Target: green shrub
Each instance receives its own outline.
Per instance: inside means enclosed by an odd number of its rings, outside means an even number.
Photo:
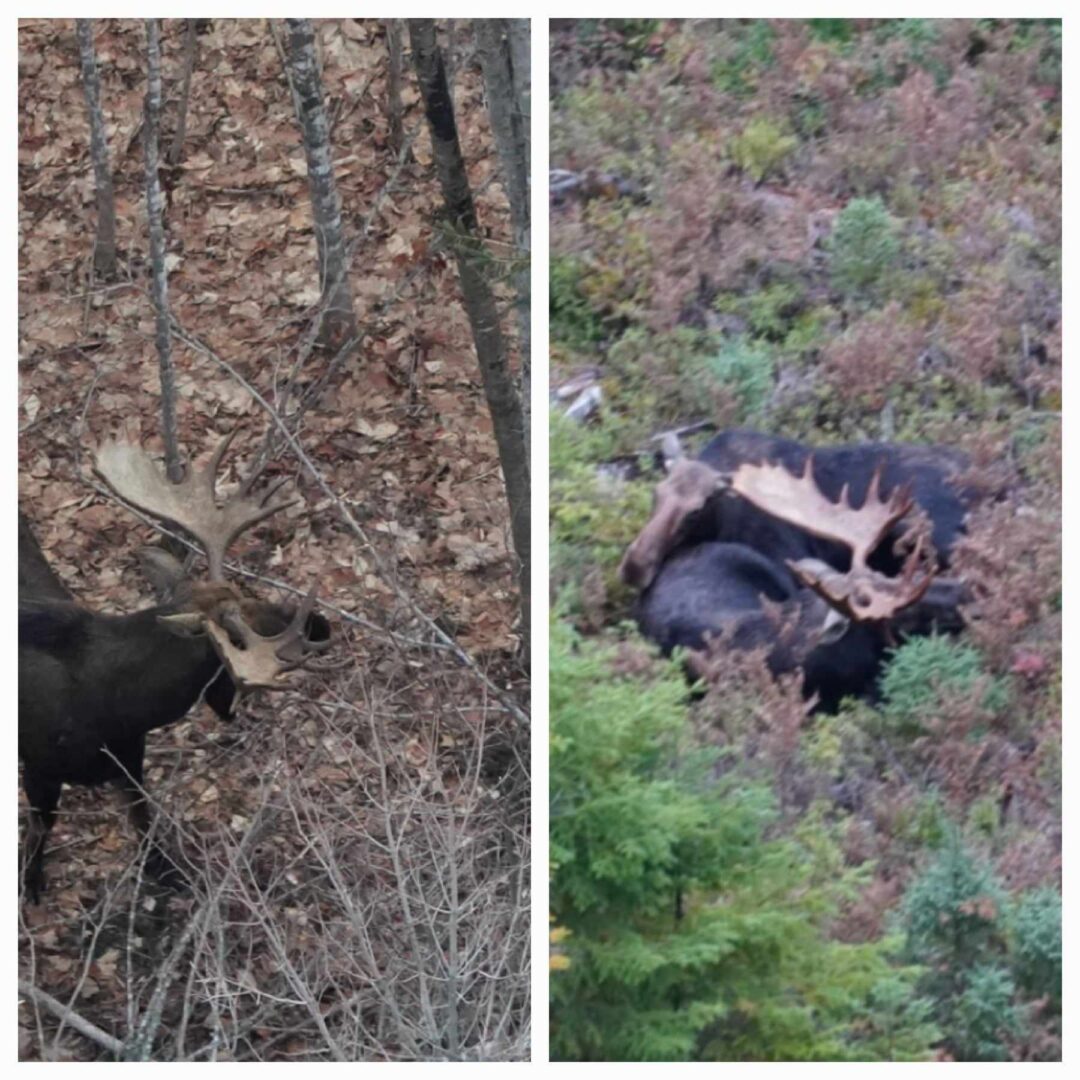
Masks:
[[[729,149],[735,163],[756,182],[762,181],[766,176],[775,171],[798,145],[798,140],[793,136],[785,134],[776,123],[764,116],[751,121],[740,134],[730,140]]]
[[[766,286],[750,295],[748,305],[748,319],[754,334],[772,341],[783,341],[790,331],[795,317],[801,311],[804,301],[804,291],[800,286],[792,282],[781,281]]]
[[[709,380],[729,389],[733,394],[740,408],[740,421],[744,422],[762,413],[770,398],[775,383],[775,364],[771,353],[762,345],[743,339],[733,339],[724,344],[720,351],[703,362],[703,374]]]
[[[634,326],[612,344],[606,355],[605,369],[612,392],[609,413],[617,410],[623,436],[621,453],[639,449],[659,430],[685,422],[686,417],[717,416],[717,397],[718,381],[705,371],[706,361],[716,352],[718,339],[714,334],[686,326],[655,333]]]
[[[586,349],[604,339],[604,329],[600,313],[596,311],[582,290],[582,283],[585,272],[584,264],[578,259],[566,256],[552,256],[550,266],[549,318],[550,334],[553,341],[565,344],[576,349]]]
[[[1023,1017],[1014,1004],[1014,986],[1005,964],[1005,895],[989,866],[972,856],[964,847],[955,827],[944,849],[907,890],[901,907],[909,957],[924,965],[925,973],[919,987],[937,1001],[936,1016],[945,1035],[945,1046],[956,1060],[1007,1060],[1006,1038],[1019,1034]]]
[[[1004,905],[1004,894],[990,867],[970,854],[964,846],[955,827],[950,831],[946,845],[907,890],[902,907],[909,951],[917,961],[930,965],[933,973],[929,979],[950,987],[958,975],[975,964],[1002,953],[1004,941],[1001,918]]]
[[[1054,1011],[1060,1011],[1062,987],[1062,914],[1061,895],[1054,888],[1042,888],[1025,894],[1011,911],[1010,928],[1012,967],[1019,987],[1032,998],[1046,997]]]
[[[1015,987],[1008,971],[999,965],[988,964],[973,968],[968,974],[965,986],[952,1008],[948,1039],[954,1058],[963,1061],[1007,1061],[1009,1057],[1006,1039],[1020,1034],[1023,1024],[1022,1012],[1014,1004]]]
[[[847,45],[853,40],[853,27],[850,19],[842,18],[812,18],[807,20],[813,38],[837,45]]]
[[[773,43],[775,39],[775,31],[769,19],[757,19],[743,26],[735,25],[732,30],[722,35],[717,35],[713,45],[720,51],[712,64],[711,71],[712,81],[718,90],[742,98],[749,97],[753,93],[761,73],[771,67],[774,61]]]
[[[820,850],[831,841],[818,818],[807,817],[795,838],[773,839],[776,812],[770,791],[739,776],[717,779],[717,752],[696,745],[685,708],[686,684],[676,665],[628,657],[623,647],[581,637],[559,618],[551,629],[550,674],[551,755],[550,760],[551,911],[569,962],[551,984],[551,1049],[555,1060],[873,1060],[891,1046],[902,1046],[905,1059],[926,1059],[932,1034],[921,1009],[896,1007],[888,1039],[863,1027],[875,996],[888,979],[912,986],[918,971],[890,964],[895,940],[850,945],[832,940],[828,930],[841,892],[836,875],[815,869],[842,864],[842,854]],[[902,986],[893,993],[894,1001],[910,1000]]]
[[[946,810],[938,793],[932,790],[897,810],[892,827],[898,840],[915,849],[935,850],[940,848],[948,834],[950,825]]]
[[[991,792],[975,800],[971,805],[967,814],[967,826],[973,834],[981,834],[991,838],[997,831],[1001,822],[1000,797],[999,793]]]
[[[879,199],[861,199],[852,199],[838,217],[828,245],[831,271],[834,285],[847,296],[867,296],[880,287],[887,275],[895,268],[901,249],[896,223]]]
[[[620,589],[616,572],[621,555],[648,516],[653,484],[646,480],[632,483],[605,482],[596,466],[614,455],[623,435],[618,421],[605,413],[597,423],[578,424],[552,410],[550,422],[550,498],[551,580],[560,592],[570,589],[568,603],[574,605],[577,590],[588,571],[598,569],[608,589]]]
[[[916,988],[909,982],[894,976],[877,983],[871,990],[862,1023],[864,1041],[869,1051],[868,1059],[891,1062],[908,1062],[925,1060],[926,1047],[941,1039],[941,1031],[935,1024],[933,1000],[917,994]]]
[[[990,678],[985,671],[982,655],[975,649],[946,636],[914,637],[892,651],[881,679],[882,711],[893,727],[903,731],[920,731],[924,717],[932,713],[947,696],[968,694],[979,685],[984,685],[982,707],[993,713],[1001,710],[1008,704],[1008,686],[1003,680]]]

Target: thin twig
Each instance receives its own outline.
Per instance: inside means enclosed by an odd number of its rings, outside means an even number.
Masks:
[[[84,1036],[119,1056],[125,1047],[122,1041],[109,1034],[69,1008],[46,992],[21,978],[18,983],[19,993],[30,998],[37,1004],[53,1014]]]
[[[333,491],[277,412],[253,385],[228,362],[219,356],[207,345],[184,329],[173,316],[172,322],[173,332],[179,340],[211,359],[221,367],[245,389],[278,427],[290,449],[335,509],[343,522],[369,553],[382,579],[388,583],[396,594],[435,637],[449,647],[463,664],[470,669],[489,691],[497,698],[524,724],[529,724],[528,715],[483,673],[471,656],[424,612],[412,597],[401,588],[377,549],[341,498]]]

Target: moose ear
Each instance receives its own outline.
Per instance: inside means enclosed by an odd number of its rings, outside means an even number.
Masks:
[[[332,633],[330,623],[325,617],[317,613],[313,613],[306,619],[305,630],[305,635],[308,640],[318,642],[331,640]]]
[[[162,548],[153,546],[145,546],[140,548],[137,554],[141,570],[150,583],[159,602],[167,603],[175,597],[178,586],[188,579],[182,563]]]
[[[686,458],[679,436],[673,432],[666,432],[663,437],[661,444],[661,452],[665,472],[670,472],[675,463]]]
[[[824,645],[831,645],[841,640],[847,632],[850,626],[850,619],[834,609],[830,608],[823,622],[820,641]]]
[[[184,612],[174,614],[157,616],[157,622],[170,632],[179,637],[190,638],[203,636],[206,632],[205,625],[205,617],[200,613]]]

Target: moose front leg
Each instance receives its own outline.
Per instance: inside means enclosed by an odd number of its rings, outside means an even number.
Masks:
[[[122,794],[128,806],[129,819],[142,843],[148,843],[149,848],[145,864],[147,872],[159,883],[169,888],[183,888],[186,883],[186,877],[175,861],[152,834],[153,819],[143,787],[143,740],[139,740],[139,746],[123,753],[113,751],[125,774],[118,782]]]
[[[24,787],[30,806],[29,817],[23,852],[23,881],[26,892],[33,904],[38,904],[44,887],[43,863],[47,838],[54,824],[61,786],[59,782],[44,779],[25,769],[24,774]]]

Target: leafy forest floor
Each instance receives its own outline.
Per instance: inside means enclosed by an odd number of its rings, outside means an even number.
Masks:
[[[269,475],[292,477],[303,504],[246,537],[234,555],[265,597],[281,582],[302,593],[313,583],[335,630],[337,669],[304,678],[301,691],[250,697],[232,726],[220,726],[205,707],[150,737],[146,787],[202,872],[188,895],[136,894],[131,880],[136,844],[117,798],[104,790],[65,790],[47,864],[49,888],[41,907],[22,906],[19,975],[117,1038],[151,1017],[161,1059],[274,1060],[524,1056],[528,1013],[528,687],[517,659],[516,594],[500,468],[453,259],[437,230],[440,198],[417,86],[407,67],[403,91],[410,156],[397,155],[387,136],[387,45],[381,21],[340,19],[316,24],[346,238],[357,242],[351,279],[363,341],[307,414],[297,439],[326,486],[284,454]],[[88,131],[73,21],[23,20],[19,29],[20,500],[52,565],[77,598],[99,611],[133,611],[149,601],[132,552],[157,536],[103,495],[87,465],[94,445],[117,432],[159,448],[159,388],[149,293],[141,128],[147,69],[141,21],[94,22],[124,270],[119,282],[90,284],[95,214]],[[282,59],[282,31],[265,20],[207,20],[200,29],[182,162],[166,172],[170,306],[191,344],[174,339],[181,444],[197,459],[238,423],[224,487],[255,459],[269,421],[218,357],[276,405],[320,296],[304,154]],[[459,22],[454,81],[459,130],[480,217],[494,243],[509,244],[509,218],[468,31]],[[108,1053],[27,1000],[20,1005],[20,1057],[87,1061]],[[164,21],[165,147],[174,123],[185,23]],[[311,356],[297,383],[310,385],[326,361]],[[338,499],[362,526],[364,542],[342,524]]]
[[[551,656],[552,1054],[559,1059],[866,1060],[1057,1060],[1061,1043],[1061,547],[1061,28],[1055,20],[556,20],[552,27],[551,164],[592,178],[551,208],[551,553],[553,620]],[[679,665],[660,660],[633,628],[633,594],[617,578],[619,557],[647,518],[658,465],[653,435],[700,421],[757,428],[818,445],[879,439],[946,444],[969,452],[986,497],[972,514],[953,566],[977,596],[959,637],[912,639],[890,653],[876,703],[849,700],[836,715],[809,714],[795,681],[772,680],[758,655],[727,656],[723,676],[691,697]],[[586,422],[564,416],[566,387],[594,386],[602,403]]]

